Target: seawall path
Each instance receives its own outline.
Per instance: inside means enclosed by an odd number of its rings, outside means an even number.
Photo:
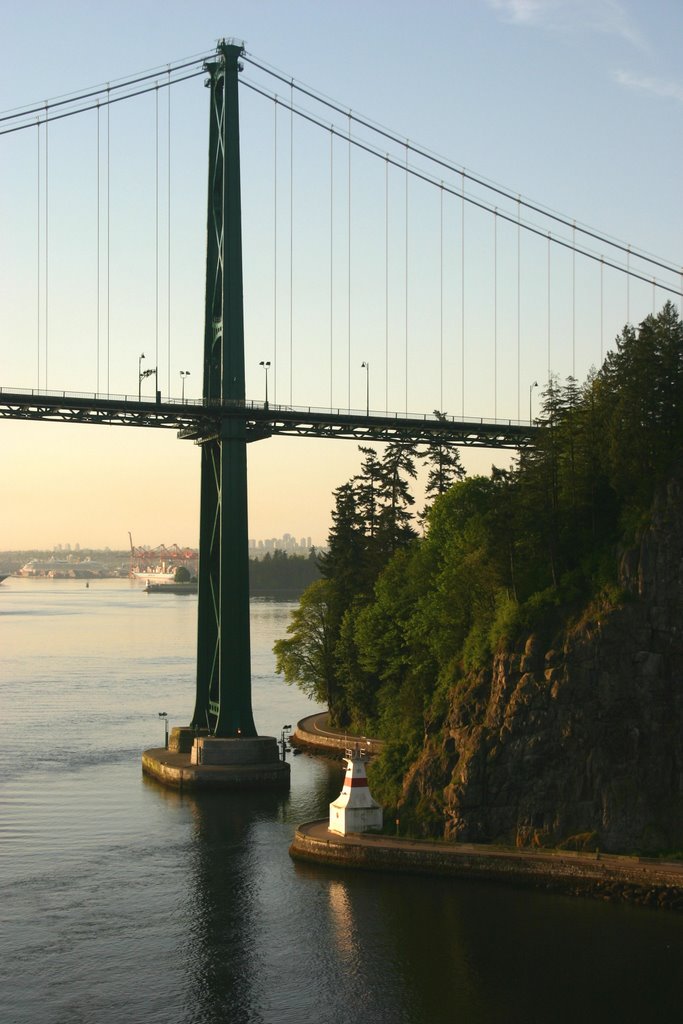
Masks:
[[[359,736],[337,729],[331,725],[328,712],[323,712],[305,717],[298,722],[291,739],[294,745],[329,753],[344,752],[348,747],[353,747],[357,744],[366,750],[368,755],[380,752],[383,747],[383,741],[363,736]]]
[[[646,905],[683,911],[683,863],[628,856],[548,850],[521,850],[503,847],[413,840],[377,834],[350,834],[343,836],[329,832],[327,819],[299,825],[290,849],[290,855],[295,859],[358,869],[444,875],[470,880],[501,881],[506,883],[610,900],[625,900]]]

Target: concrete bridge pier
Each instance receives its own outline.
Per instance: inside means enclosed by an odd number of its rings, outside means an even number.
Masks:
[[[182,790],[213,789],[288,789],[290,781],[290,765],[281,759],[276,738],[267,736],[237,737],[217,737],[209,735],[206,730],[196,730],[190,727],[177,727],[172,729],[168,748],[155,748],[145,751],[142,758],[143,772],[164,784]]]

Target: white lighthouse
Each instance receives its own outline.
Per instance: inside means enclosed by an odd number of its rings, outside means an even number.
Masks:
[[[329,822],[328,831],[340,834],[367,832],[372,829],[381,829],[383,822],[383,811],[373,798],[369,790],[364,757],[357,745],[354,750],[347,750],[345,760],[347,765],[342,791],[335,801],[330,804]]]

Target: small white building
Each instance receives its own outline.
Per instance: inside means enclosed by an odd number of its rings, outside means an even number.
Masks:
[[[347,750],[345,760],[347,765],[342,792],[329,806],[329,831],[343,835],[350,833],[359,833],[382,828],[383,820],[383,810],[374,800],[369,790],[365,767],[364,753],[357,747],[353,750]]]

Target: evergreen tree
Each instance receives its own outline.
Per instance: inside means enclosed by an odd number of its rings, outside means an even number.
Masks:
[[[358,506],[358,494],[354,481],[349,481],[334,491],[335,507],[332,513],[333,524],[328,536],[328,550],[319,557],[321,575],[334,584],[335,602],[340,606],[339,617],[343,614],[343,610],[351,601],[359,588],[359,581],[365,577],[366,559],[365,531],[363,518]]]
[[[380,503],[378,536],[381,550],[387,557],[417,535],[412,525],[412,514],[409,509],[414,505],[415,500],[410,491],[409,481],[415,479],[417,475],[415,464],[417,454],[415,446],[400,440],[387,442],[382,459],[382,468],[380,482]]]
[[[366,537],[372,540],[376,537],[378,526],[378,507],[380,488],[382,477],[382,465],[375,450],[369,447],[359,446],[359,450],[364,457],[361,466],[361,472],[352,480],[356,487],[357,505],[358,512],[363,521]]]
[[[461,462],[458,448],[452,444],[439,439],[427,446],[420,456],[429,469],[425,490],[428,506],[432,503],[435,498],[444,493],[457,481],[465,478],[465,470]],[[445,419],[445,415],[435,409],[435,416],[439,419]]]

